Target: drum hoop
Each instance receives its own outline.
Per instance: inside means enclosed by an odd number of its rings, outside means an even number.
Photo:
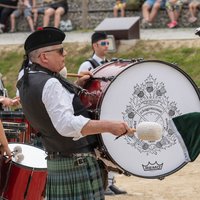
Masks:
[[[94,75],[99,71],[104,68],[110,65],[111,64],[116,63],[116,61],[110,61],[112,62],[108,62],[104,64],[99,66],[92,71],[93,75]],[[127,65],[126,68],[129,67],[130,64],[132,67],[133,63],[138,63],[136,61],[130,60],[117,60],[117,62],[126,63],[131,63]]]
[[[24,165],[21,164],[13,161],[9,161],[12,162],[14,165],[19,166],[23,166],[23,168],[35,170],[40,171],[46,171],[47,169],[48,168],[43,168],[31,167]],[[11,144],[16,144],[20,145],[29,146],[39,149],[45,152],[42,148],[34,146],[29,144],[21,143],[8,143]]]
[[[25,120],[25,116],[23,112],[21,111],[0,111],[0,117],[2,120],[15,119],[20,119]]]
[[[169,66],[177,70],[178,71],[187,78],[194,88],[198,96],[198,97],[200,101],[200,93],[198,88],[196,84],[188,74],[176,65],[174,64],[163,61],[157,60],[141,60],[137,62],[132,62],[123,69],[125,70],[120,71],[111,81],[104,89],[104,91],[99,99],[97,103],[97,108],[100,108],[102,104],[102,102],[108,90],[112,83],[113,82],[115,81],[118,76],[126,70],[135,65],[142,63],[152,62],[161,63]],[[154,179],[156,178],[161,179],[176,172],[182,168],[188,163],[186,162],[184,162],[177,167],[171,171],[167,173],[161,174],[163,175],[151,176],[143,176],[128,172],[115,161],[114,160],[111,156],[107,148],[103,142],[102,136],[100,133],[99,138],[101,142],[101,147],[105,149],[107,153],[108,154],[106,154],[111,161],[124,171],[124,174],[131,174],[138,177],[146,178],[150,179]],[[103,68],[108,66],[109,65],[104,65],[100,68],[97,69],[99,70],[95,70],[94,74],[96,73]],[[100,115],[101,111],[100,111],[97,119],[100,119]],[[110,64],[114,63],[112,62],[113,63],[108,63]]]
[[[105,94],[110,86],[120,74],[134,65],[141,64],[139,63],[154,62],[161,63],[169,66],[175,69],[184,75],[190,82],[194,88],[198,96],[198,97],[200,101],[200,93],[198,88],[196,84],[190,76],[183,70],[175,64],[173,63],[169,63],[165,61],[155,60],[140,60],[136,62],[129,60],[131,61],[124,60],[126,61],[119,61],[122,62],[130,62],[130,64],[129,64],[113,78],[108,86],[104,88],[104,93],[101,97],[100,99],[102,100],[105,95]],[[99,67],[94,70],[93,72],[94,76],[97,72],[111,64],[116,63],[114,62],[109,62],[111,63],[106,63],[106,64]],[[97,103],[97,107],[99,107],[100,106],[102,101],[98,101]]]
[[[110,64],[117,63],[115,62],[117,61],[111,61],[113,62],[109,62],[100,66],[96,68],[92,71],[93,75],[94,75],[102,69],[110,65]],[[138,61],[137,62],[134,60],[135,61],[131,60],[118,60],[117,62],[125,63],[125,62],[128,63],[130,63],[125,67],[128,68],[132,66],[132,65],[137,63]],[[119,74],[121,74],[124,70],[122,71],[115,76],[110,82],[110,84],[106,85],[108,86],[103,89],[103,93],[101,94],[105,94],[107,91],[112,82],[117,78]],[[96,106],[96,108],[99,108],[99,105],[101,105],[102,100],[105,95],[102,95],[98,100]],[[95,118],[95,119],[99,119],[100,112]]]
[[[109,65],[114,63],[114,61],[112,62],[108,62],[95,68],[92,72],[93,76],[94,75],[103,68],[107,67]]]

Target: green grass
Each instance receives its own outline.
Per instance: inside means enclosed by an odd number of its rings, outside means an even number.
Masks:
[[[175,63],[189,75],[199,87],[200,85],[200,69],[199,65],[200,61],[200,48],[191,48],[187,47],[173,48],[167,47],[169,48],[163,48],[161,42],[157,42],[156,46],[148,46],[148,41],[139,41],[136,45],[132,47],[125,51],[118,53],[113,53],[108,55],[109,58],[115,57],[116,58],[122,58],[126,59],[137,58],[142,58],[146,60],[151,60],[151,59],[164,61],[171,63]],[[16,51],[5,52],[0,54],[0,73],[3,74],[3,78],[5,86],[7,89],[10,97],[14,97],[16,89],[15,87],[17,78],[18,71],[21,65],[23,58],[23,52],[21,48],[21,51]],[[65,44],[67,51],[66,61],[66,65],[68,69],[68,72],[72,72],[76,73],[81,63],[93,54],[90,45],[82,45],[74,43],[75,44]]]

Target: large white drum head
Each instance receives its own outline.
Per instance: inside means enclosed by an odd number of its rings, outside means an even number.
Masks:
[[[15,159],[13,156],[12,161],[15,162],[17,164],[27,167],[37,169],[46,169],[47,167],[47,162],[45,158],[47,156],[45,152],[41,149],[30,145],[17,143],[9,143],[9,147],[11,150],[12,151],[17,148],[18,149],[22,148],[22,152],[21,153],[23,154],[24,158],[23,160],[19,162],[15,161]]]
[[[102,133],[102,142],[112,160],[127,172],[135,175],[150,178],[155,178],[168,175],[182,167],[186,162],[186,158],[183,150],[176,136],[169,128],[168,123],[171,118],[190,112],[200,112],[200,102],[197,88],[189,77],[183,72],[173,65],[158,61],[142,61],[144,62],[137,63],[124,69],[108,87],[101,100],[100,111],[100,119],[120,120],[124,120],[132,127],[136,127],[139,122],[146,121],[152,121],[160,123],[164,129],[164,135],[161,140],[152,142],[139,140],[136,136],[131,137],[127,136],[123,136],[116,140],[115,141],[115,136],[109,133]]]

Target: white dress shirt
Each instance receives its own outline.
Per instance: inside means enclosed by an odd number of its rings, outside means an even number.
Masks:
[[[89,61],[87,61],[83,62],[80,66],[79,71],[78,69],[78,74],[80,74],[80,72],[86,71],[90,71],[94,69],[92,65]],[[95,54],[91,57],[98,63],[100,64],[98,65],[101,65],[101,61],[103,61],[103,59],[99,57]]]
[[[90,119],[82,116],[81,115],[77,116],[74,115],[74,111],[72,103],[74,96],[74,94],[72,94],[62,86],[62,84],[55,78],[50,78],[46,83],[43,90],[42,97],[42,101],[44,104],[53,125],[59,134],[66,137],[73,137],[75,141],[76,140],[82,138],[81,129],[85,126],[83,125],[87,124]]]

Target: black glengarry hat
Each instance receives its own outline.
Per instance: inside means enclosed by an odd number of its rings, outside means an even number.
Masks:
[[[25,42],[24,47],[26,54],[30,53],[32,51],[40,48],[54,45],[61,44],[65,38],[65,33],[59,29],[58,28],[50,27],[40,27],[42,28],[38,28],[38,30],[29,35]]]
[[[91,38],[91,40],[92,44],[99,41],[100,40],[108,39],[107,38],[107,34],[104,32],[97,32],[93,33],[93,34]]]
[[[200,27],[196,29],[195,34],[196,35],[200,36]]]

